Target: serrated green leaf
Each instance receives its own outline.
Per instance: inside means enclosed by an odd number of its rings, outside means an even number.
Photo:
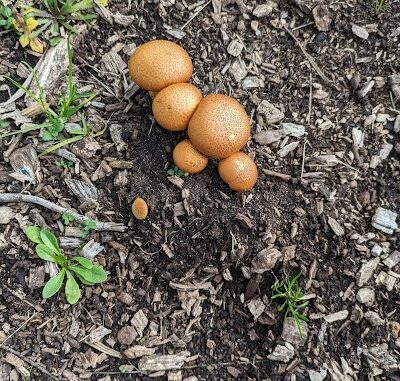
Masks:
[[[36,253],[41,259],[52,262],[57,263],[56,256],[56,255],[50,248],[43,244],[38,244],[36,247]]]
[[[33,242],[39,244],[43,243],[41,237],[40,238],[40,233],[41,229],[37,226],[31,225],[33,226],[29,226],[25,229],[25,233],[28,239]]]
[[[107,275],[103,268],[99,266],[94,266],[90,269],[86,269],[82,267],[78,266],[69,266],[69,269],[73,271],[82,277],[87,281],[91,283],[100,283],[104,282],[107,278]]]
[[[55,235],[49,231],[44,229],[42,229],[40,233],[40,237],[42,240],[44,245],[45,245],[53,251],[53,252],[60,253],[59,245],[57,239]]]
[[[59,291],[62,285],[65,275],[65,271],[63,268],[62,270],[48,281],[44,287],[42,291],[42,298],[47,299],[51,297]]]
[[[87,269],[92,269],[94,265],[93,264],[90,260],[84,257],[76,256],[78,257],[74,257],[70,259],[77,262],[81,265],[81,266]]]
[[[70,271],[66,271],[67,277],[67,279],[65,287],[65,293],[67,301],[70,304],[74,304],[79,300],[81,296],[81,292],[78,284]]]

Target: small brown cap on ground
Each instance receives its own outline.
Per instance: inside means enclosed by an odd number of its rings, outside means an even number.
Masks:
[[[143,199],[139,197],[135,199],[132,205],[132,212],[135,218],[139,220],[143,220],[147,217],[148,213],[148,206],[144,199]]]

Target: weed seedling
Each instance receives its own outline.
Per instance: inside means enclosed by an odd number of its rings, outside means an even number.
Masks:
[[[107,274],[101,266],[94,265],[89,259],[79,256],[68,258],[61,252],[58,241],[54,234],[47,230],[34,226],[30,226],[24,231],[29,240],[36,244],[35,252],[41,259],[55,263],[59,266],[59,272],[46,283],[42,291],[42,298],[47,299],[59,292],[63,285],[66,276],[65,291],[66,301],[71,304],[77,303],[81,296],[80,288],[75,278],[75,275],[82,284],[89,286],[104,282],[107,278]]]
[[[68,74],[67,78],[68,86],[68,94],[59,98],[57,106],[53,109],[47,105],[43,89],[40,84],[35,73],[34,74],[38,89],[38,95],[35,95],[16,81],[8,77],[5,77],[17,87],[25,92],[31,98],[37,102],[41,107],[46,119],[44,123],[34,125],[27,128],[9,132],[0,135],[0,139],[13,135],[29,132],[35,130],[43,130],[42,139],[45,141],[59,141],[39,155],[43,156],[62,147],[77,141],[88,135],[91,131],[81,110],[84,107],[98,94],[96,93],[78,93],[77,87],[73,81],[72,70],[72,49],[70,41],[70,36],[69,34],[67,39],[68,61]],[[70,137],[66,137],[65,125],[74,114],[80,114],[82,129],[73,130],[69,130]],[[103,133],[102,130],[99,134]]]
[[[68,169],[72,167],[73,166],[73,162],[66,160],[62,158],[58,161],[55,162],[56,166],[57,166],[64,169]]]
[[[64,223],[64,225],[69,225],[71,222],[75,221],[75,218],[73,214],[66,212],[62,214],[62,218]]]
[[[309,302],[303,297],[301,288],[298,283],[298,280],[302,274],[300,271],[298,274],[291,278],[287,278],[281,281],[276,281],[272,287],[273,294],[272,297],[273,300],[280,300],[281,302],[277,307],[278,312],[283,313],[285,318],[290,315],[293,317],[297,328],[301,338],[302,336],[300,321],[308,321],[308,318],[303,314],[299,312],[299,311],[307,306]]]
[[[6,30],[8,30],[12,28],[14,18],[13,17],[12,10],[10,7],[3,5],[0,4],[0,27]]]
[[[81,237],[84,238],[85,238],[90,235],[91,232],[95,229],[96,225],[94,221],[90,219],[86,219],[84,223],[81,226],[82,230],[81,233]]]
[[[7,128],[10,126],[10,122],[7,120],[1,120],[0,123],[0,129]]]
[[[176,176],[182,178],[185,174],[185,172],[180,169],[179,168],[175,166],[175,167],[168,169],[167,173],[169,177],[170,176]]]
[[[378,14],[382,12],[385,8],[385,0],[376,0],[375,5],[375,12]]]

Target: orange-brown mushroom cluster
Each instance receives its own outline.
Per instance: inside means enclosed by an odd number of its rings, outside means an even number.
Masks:
[[[252,158],[246,154],[240,151],[246,144],[250,136],[250,120],[243,106],[234,98],[221,94],[211,94],[203,98],[201,91],[193,85],[187,82],[193,74],[193,64],[187,52],[177,44],[166,40],[153,40],[138,47],[132,55],[129,61],[129,72],[132,79],[137,85],[148,91],[153,100],[152,107],[154,118],[160,126],[170,131],[182,131],[187,129],[189,138],[180,142],[173,151],[173,160],[178,168],[188,173],[199,173],[208,165],[208,158],[220,159],[218,170],[221,178],[235,191],[244,192],[250,190],[255,185],[258,175],[257,167]]]

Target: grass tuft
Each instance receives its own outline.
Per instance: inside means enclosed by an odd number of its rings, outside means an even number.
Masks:
[[[281,281],[277,281],[273,284],[272,289],[273,293],[272,298],[274,300],[280,300],[280,304],[278,304],[277,308],[278,312],[283,313],[285,318],[289,316],[293,317],[297,328],[300,335],[302,337],[301,325],[301,321],[308,321],[308,319],[305,315],[300,312],[300,310],[306,307],[309,302],[305,300],[300,286],[298,280],[302,274],[300,271],[298,274],[291,278],[287,278]]]

